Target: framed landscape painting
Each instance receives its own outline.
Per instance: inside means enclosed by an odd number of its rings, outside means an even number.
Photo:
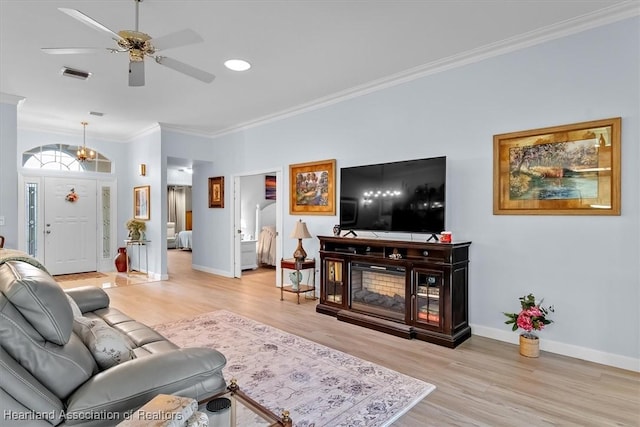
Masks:
[[[336,211],[335,200],[335,159],[321,161],[290,165],[290,214],[325,215],[335,215]]]
[[[549,215],[620,215],[620,164],[621,118],[606,119],[504,134],[494,136],[493,214]]]

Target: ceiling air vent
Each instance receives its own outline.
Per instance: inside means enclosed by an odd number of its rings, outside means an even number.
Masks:
[[[67,67],[63,67],[60,73],[64,76],[76,78],[84,80],[88,79],[91,75],[91,73],[89,72],[84,71],[71,68]]]

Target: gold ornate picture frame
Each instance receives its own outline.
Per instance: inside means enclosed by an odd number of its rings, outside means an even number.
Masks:
[[[335,159],[326,160],[299,164],[293,164],[289,166],[290,178],[290,214],[319,215],[336,215],[336,209],[335,196],[336,192],[335,167],[336,162]]]
[[[217,177],[209,177],[209,208],[224,208],[224,176]]]
[[[620,215],[621,210],[620,201],[621,118],[615,118],[495,135],[494,143],[493,213],[499,215]]]
[[[150,220],[150,186],[138,186],[134,187],[133,194],[134,215],[132,216],[136,219],[143,220]]]

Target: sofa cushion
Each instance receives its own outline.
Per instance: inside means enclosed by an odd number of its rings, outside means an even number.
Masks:
[[[11,303],[44,339],[59,345],[63,345],[67,343],[71,334],[73,316],[71,307],[64,292],[48,273],[31,264],[19,261],[9,261],[0,265],[0,290]]]
[[[82,340],[93,356],[101,370],[105,370],[122,362],[130,360],[135,357],[131,345],[130,340],[120,332],[106,324],[102,319],[91,319],[81,316],[74,319],[74,331]]]

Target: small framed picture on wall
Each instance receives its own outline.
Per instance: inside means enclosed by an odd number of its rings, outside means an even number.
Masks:
[[[266,175],[265,178],[265,199],[268,200],[276,200],[276,176],[272,175]]]
[[[209,177],[209,208],[224,208],[224,176],[218,177]]]

